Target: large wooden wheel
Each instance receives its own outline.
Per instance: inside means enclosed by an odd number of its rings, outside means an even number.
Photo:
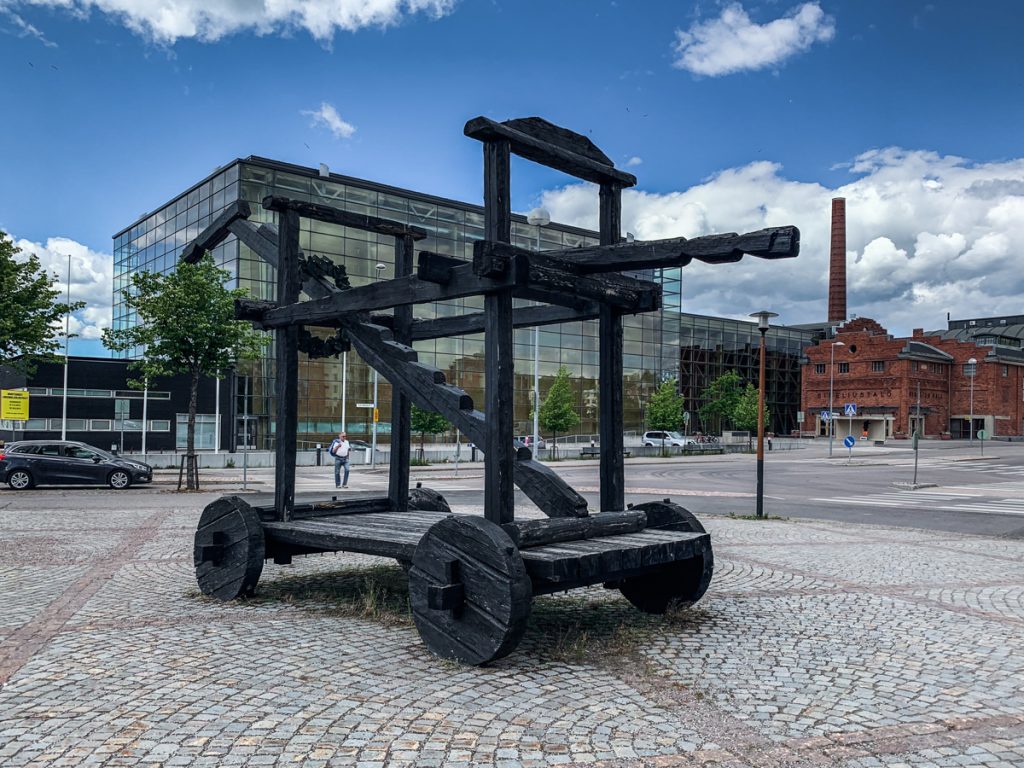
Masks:
[[[198,585],[203,594],[225,601],[252,594],[261,574],[265,556],[264,534],[258,513],[243,499],[236,495],[215,500],[204,509],[195,535],[194,560]]]
[[[443,495],[437,491],[430,488],[423,487],[421,483],[417,483],[415,488],[410,489],[409,494],[409,509],[416,510],[433,511],[442,512],[447,514],[451,513],[451,509]]]
[[[450,516],[434,524],[421,539],[415,551],[409,577],[409,589],[414,621],[425,645],[438,656],[473,665],[482,665],[506,655],[516,648],[525,630],[532,599],[532,586],[520,554],[509,537],[499,526],[477,516]]]
[[[709,544],[703,553],[687,560],[677,561],[649,573],[625,579],[619,585],[620,592],[637,608],[645,613],[662,614],[673,607],[685,608],[694,604],[705,594],[711,582],[714,564],[712,551]],[[646,512],[648,516],[648,529],[665,529],[699,533],[706,533],[705,529],[690,511],[679,505],[666,500],[634,505],[632,509]]]

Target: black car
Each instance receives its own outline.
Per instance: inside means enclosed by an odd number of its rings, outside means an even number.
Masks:
[[[0,450],[0,482],[5,482],[14,490],[25,490],[38,485],[85,485],[106,484],[115,489],[124,489],[135,483],[148,483],[152,481],[152,468],[147,464],[122,458],[81,442],[36,440],[15,442]]]

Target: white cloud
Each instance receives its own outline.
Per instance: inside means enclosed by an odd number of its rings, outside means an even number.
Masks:
[[[46,38],[43,32],[33,25],[23,19],[20,15],[9,9],[3,1],[0,1],[0,17],[9,19],[10,21],[18,30],[17,37],[33,37],[40,41],[44,46],[54,48],[58,47],[56,43]]]
[[[732,3],[725,7],[719,17],[710,21],[694,23],[687,31],[677,30],[674,49],[676,56],[673,66],[697,74],[711,77],[777,66],[787,59],[810,48],[814,43],[832,40],[835,33],[835,23],[833,18],[824,13],[818,2],[807,2],[792,10],[788,15],[763,24],[754,23],[740,3]]]
[[[356,127],[343,119],[332,104],[323,102],[318,110],[303,110],[301,114],[312,117],[311,125],[316,126],[323,126],[329,129],[336,139],[350,138],[356,131]]]
[[[8,6],[43,6],[64,9],[78,16],[85,16],[94,10],[112,17],[137,34],[160,44],[173,44],[180,39],[196,39],[209,42],[243,31],[250,31],[258,35],[286,33],[302,28],[318,41],[329,42],[337,31],[354,31],[367,27],[387,27],[399,23],[404,16],[419,13],[438,18],[451,12],[458,0],[5,0]]]
[[[893,332],[908,333],[913,327],[945,328],[946,312],[958,318],[1024,313],[1024,270],[1019,267],[1024,252],[1024,158],[984,164],[926,151],[886,148],[865,152],[850,162],[851,181],[834,189],[786,178],[780,165],[764,161],[725,170],[686,190],[661,194],[626,189],[623,198],[623,228],[645,239],[750,231],[769,226],[796,225],[801,229],[801,255],[793,260],[767,261],[749,257],[730,265],[691,264],[682,270],[684,312],[739,317],[764,306],[780,313],[782,323],[824,322],[826,315],[832,196],[846,197],[849,312],[875,318]],[[578,184],[544,192],[541,201],[556,221],[597,228],[597,191],[592,185]]]
[[[42,244],[23,239],[15,241],[16,246],[22,250],[20,257],[32,252],[39,258],[42,268],[56,278],[55,287],[60,290],[59,300],[63,302],[67,297],[68,275],[68,256],[71,255],[71,288],[70,297],[72,302],[85,301],[87,306],[73,314],[69,326],[72,333],[88,339],[99,339],[103,329],[110,326],[113,283],[113,260],[110,254],[93,251],[86,246],[68,238],[54,237]],[[63,333],[63,322],[59,331]]]
[[[643,159],[638,156],[633,156],[628,159],[626,163],[626,167],[635,167],[640,165],[643,163]]]

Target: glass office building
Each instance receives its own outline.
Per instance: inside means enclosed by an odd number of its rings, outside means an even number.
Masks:
[[[124,304],[124,293],[134,271],[172,271],[182,249],[230,203],[242,199],[251,205],[253,222],[276,222],[276,214],[262,209],[261,200],[271,194],[324,204],[417,226],[429,234],[416,248],[470,260],[474,241],[483,238],[482,207],[257,157],[233,161],[114,236],[114,328],[137,322]],[[299,448],[325,442],[343,426],[354,439],[370,439],[374,373],[353,351],[344,358],[309,359],[300,355]],[[680,269],[647,271],[641,275],[664,284],[664,308],[658,312],[626,318],[624,325],[625,425],[626,432],[642,432],[645,404],[662,379],[679,375]],[[542,399],[560,366],[566,366],[574,382],[580,418],[579,435],[597,433],[598,332],[596,320],[541,327],[539,334],[539,364]],[[262,358],[233,373],[228,384],[234,396],[221,427],[223,446],[235,446],[247,434],[249,446],[270,449],[273,439],[274,360],[269,343]],[[303,218],[300,245],[306,253],[324,255],[344,265],[353,287],[376,280],[376,265],[384,264],[381,280],[393,276],[393,238]],[[444,370],[449,381],[465,389],[481,408],[484,388],[484,343],[481,334],[415,342],[422,361]],[[212,251],[216,263],[230,274],[234,287],[246,288],[254,299],[274,299],[276,272],[232,236]],[[597,244],[597,233],[555,223],[537,228],[520,216],[513,216],[512,243],[525,248],[546,250]],[[534,334],[531,328],[515,331],[515,416],[517,434],[528,434],[532,429]],[[415,307],[418,318],[444,317],[484,308],[482,296]],[[380,416],[378,439],[388,443],[391,394],[387,382],[381,378],[377,400]],[[247,413],[248,431],[242,426]]]

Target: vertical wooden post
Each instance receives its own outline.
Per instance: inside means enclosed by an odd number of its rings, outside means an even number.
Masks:
[[[623,422],[623,332],[621,315],[610,307],[601,305],[599,317],[599,426],[601,470],[600,475],[600,507],[602,511],[619,511],[625,509],[624,489]],[[599,229],[601,245],[611,245],[619,242],[621,234],[621,188],[603,183],[600,188],[600,202]]]
[[[405,512],[408,508],[411,438],[411,401],[392,384],[391,446],[389,476],[389,497],[392,511]],[[394,273],[395,278],[413,274],[414,242],[412,236],[395,236],[395,250]],[[394,308],[394,339],[401,344],[411,345],[412,305],[399,305]]]
[[[485,489],[484,510],[486,519],[497,524],[511,522],[514,518],[513,369],[512,295],[509,289],[485,296],[485,411],[487,422],[485,453]],[[510,145],[506,140],[484,142],[484,178],[485,236],[487,240],[511,243],[510,170]]]
[[[291,325],[277,330],[275,340],[276,376],[275,496],[275,509],[279,519],[285,521],[290,520],[294,504],[294,486],[296,458],[298,395],[298,325]],[[277,302],[280,307],[297,303],[300,293],[300,283],[298,265],[299,241],[299,217],[296,212],[289,210],[279,213],[279,231],[277,277]]]

